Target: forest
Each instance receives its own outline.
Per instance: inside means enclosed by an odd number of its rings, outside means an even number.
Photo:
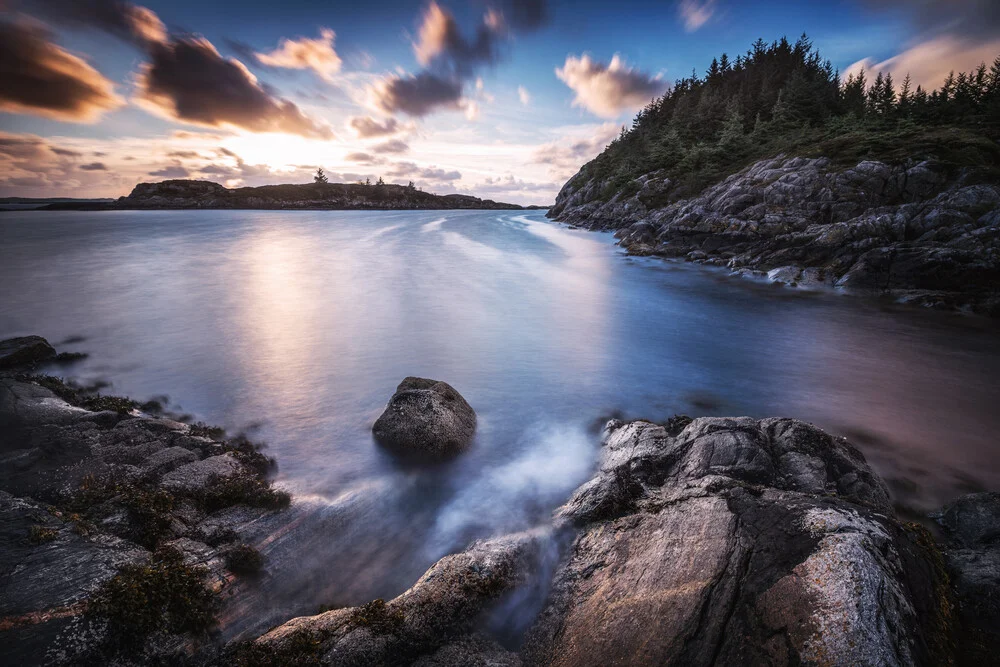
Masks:
[[[971,72],[952,73],[934,91],[913,85],[909,76],[898,82],[890,74],[861,72],[843,78],[803,34],[794,44],[783,38],[769,44],[759,39],[742,55],[716,58],[701,78],[695,72],[677,81],[663,96],[651,101],[606,149],[570,180],[570,185],[596,178],[605,182],[599,196],[606,201],[618,193],[628,197],[641,187],[636,177],[652,172],[675,181],[671,199],[692,195],[755,161],[782,153],[806,156],[824,156],[843,164],[874,158],[890,162],[934,158],[953,165],[977,167],[978,178],[1000,178],[1000,55],[989,67],[985,62]]]

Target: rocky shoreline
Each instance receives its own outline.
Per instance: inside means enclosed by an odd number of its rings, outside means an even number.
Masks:
[[[1000,184],[973,168],[958,169],[932,159],[894,165],[868,160],[846,168],[827,159],[779,156],[757,162],[691,198],[677,199],[677,184],[655,171],[604,197],[612,183],[579,175],[564,185],[548,215],[556,220],[589,229],[614,230],[621,246],[633,254],[659,256],[728,267],[735,273],[764,278],[796,287],[837,289],[852,293],[885,297],[916,305],[1000,316]]]
[[[159,182],[137,184],[129,195],[107,203],[82,201],[53,203],[36,210],[160,210],[189,209],[308,210],[463,210],[468,209],[501,210],[528,210],[546,207],[523,206],[458,194],[438,195],[405,186],[388,184],[378,185],[322,183],[276,185],[230,189],[210,181],[176,179]]]
[[[0,632],[9,664],[398,665],[829,664],[986,664],[1000,649],[1000,493],[965,496],[942,510],[930,528],[896,519],[887,488],[851,444],[795,419],[673,418],[666,423],[609,421],[605,427],[599,469],[543,526],[482,541],[439,561],[398,597],[286,620],[262,634],[222,632],[234,615],[265,615],[252,589],[269,562],[257,547],[301,518],[299,504],[268,482],[274,464],[249,442],[201,425],[182,424],[124,398],[101,396],[36,373],[57,354],[42,338],[0,342]]]

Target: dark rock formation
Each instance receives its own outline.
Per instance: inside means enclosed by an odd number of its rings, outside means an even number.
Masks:
[[[958,628],[956,643],[959,652],[960,664],[981,665],[994,663],[1000,653],[1000,493],[979,493],[964,497],[944,509],[939,519],[946,536],[945,560],[953,582],[956,600]]]
[[[407,377],[400,383],[381,416],[377,419],[373,427],[373,434],[379,443],[403,453],[434,457],[444,457],[461,451],[468,445],[474,434],[477,420],[474,410],[456,390],[445,382],[413,377]]]
[[[460,194],[438,195],[399,185],[321,184],[290,184],[228,189],[218,184],[206,181],[184,180],[169,180],[155,183],[139,183],[128,196],[120,198],[107,208],[124,209],[391,209],[397,210],[416,209],[485,209],[522,210],[521,206]],[[69,208],[69,205],[54,205],[47,208]]]
[[[971,170],[955,170],[931,161],[895,166],[869,160],[845,169],[824,158],[811,159],[778,157],[757,163],[692,197],[674,201],[671,181],[652,172],[638,179],[638,191],[628,196],[617,194],[606,200],[599,197],[606,183],[573,179],[563,187],[549,215],[561,221],[588,228],[617,230],[621,245],[634,254],[664,256],[727,266],[735,271],[766,276],[775,281],[800,286],[829,286],[867,294],[891,295],[904,302],[953,308],[964,307],[991,314],[1000,313],[1000,187],[994,182],[978,180]]]
[[[0,369],[4,369],[30,365],[50,360],[56,357],[56,351],[45,339],[39,336],[27,336],[25,337],[13,338],[0,341]]]

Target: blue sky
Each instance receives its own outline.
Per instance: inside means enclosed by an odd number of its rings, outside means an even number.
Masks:
[[[304,181],[320,165],[339,181],[384,175],[391,182],[415,181],[433,192],[464,192],[521,203],[550,202],[564,180],[602,148],[643,102],[695,68],[700,73],[723,51],[735,57],[757,39],[796,38],[804,31],[840,71],[866,67],[908,71],[933,86],[945,67],[969,68],[1000,53],[1000,43],[988,0],[936,3],[923,0],[877,0],[825,2],[707,0],[590,2],[440,0],[439,4],[406,2],[244,2],[75,0],[12,0],[3,14],[5,29],[31,47],[21,67],[24,77],[0,85],[10,99],[0,99],[0,196],[114,196],[126,194],[136,182],[174,176],[215,180],[231,186]],[[53,62],[68,62],[92,90],[58,108],[29,90],[36,68],[43,77]],[[139,10],[152,17],[156,36],[139,35],[129,17]],[[374,120],[386,130],[365,136],[350,123],[356,118]],[[521,21],[518,12],[525,8],[545,15]],[[208,77],[215,67],[228,79],[216,83]]]

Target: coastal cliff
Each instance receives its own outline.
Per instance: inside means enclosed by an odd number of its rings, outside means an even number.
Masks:
[[[343,665],[591,665],[622,664],[981,664],[1000,650],[1000,539],[1000,494],[980,493],[962,497],[922,527],[896,518],[887,487],[850,443],[795,419],[673,417],[664,423],[608,421],[597,470],[550,519],[529,530],[482,540],[440,560],[396,598],[272,621],[274,610],[258,597],[272,566],[301,557],[300,549],[287,550],[290,534],[318,529],[304,518],[309,510],[267,482],[273,464],[245,440],[152,414],[157,406],[95,394],[36,372],[58,358],[54,349],[38,336],[0,344],[0,534],[0,635],[10,664]]]
[[[457,194],[438,195],[399,185],[375,185],[322,183],[275,185],[229,189],[213,182],[189,180],[168,180],[163,182],[138,184],[128,196],[120,198],[109,207],[119,209],[324,209],[365,210],[400,209],[478,209],[523,210],[522,206]]]

